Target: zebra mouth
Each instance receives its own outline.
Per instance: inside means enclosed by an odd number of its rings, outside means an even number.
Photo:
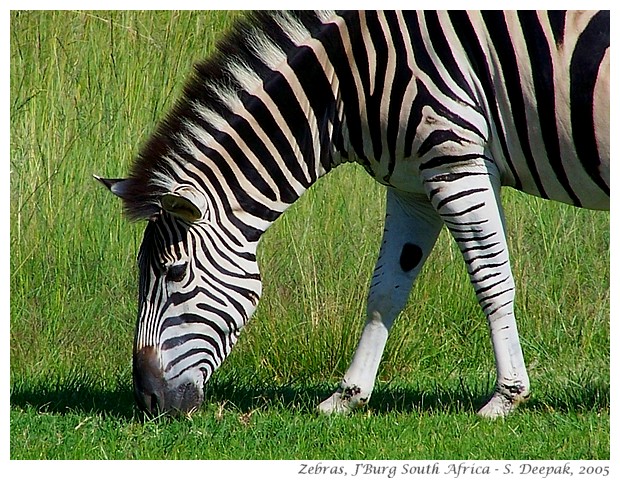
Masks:
[[[157,392],[153,391],[144,393],[139,391],[136,387],[134,392],[138,406],[147,414],[155,415],[168,414],[173,416],[191,413],[197,410],[203,402],[203,395],[202,390],[192,383],[185,383],[174,389],[167,389]]]
[[[167,410],[168,412],[177,413],[191,413],[199,408],[203,401],[204,395],[203,390],[192,382],[188,382],[179,386],[177,389],[169,392],[172,400],[171,404]]]

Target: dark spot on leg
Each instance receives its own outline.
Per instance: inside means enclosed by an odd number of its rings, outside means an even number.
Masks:
[[[402,249],[400,259],[400,266],[404,272],[408,272],[415,268],[420,262],[422,258],[423,253],[421,248],[415,244],[409,243],[405,243]]]
[[[510,393],[510,394],[517,395],[522,391],[524,390],[524,387],[520,385],[516,385],[502,384],[501,387],[502,388]]]
[[[356,395],[359,395],[361,392],[361,388],[355,385],[350,387],[346,387],[343,392],[342,398],[345,400],[349,400]]]

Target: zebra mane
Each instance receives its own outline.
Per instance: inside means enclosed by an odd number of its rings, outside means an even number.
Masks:
[[[149,219],[161,211],[160,198],[180,183],[188,181],[187,175],[181,175],[180,167],[187,161],[180,152],[185,151],[180,133],[188,131],[186,122],[188,118],[198,118],[202,124],[210,125],[215,136],[219,126],[224,125],[236,106],[241,104],[240,93],[261,85],[264,79],[295,50],[297,46],[319,30],[323,21],[331,17],[328,12],[259,12],[237,21],[230,32],[217,44],[215,53],[195,66],[194,73],[185,86],[182,96],[141,149],[131,168],[130,174],[116,193],[123,199],[125,213],[132,220]]]

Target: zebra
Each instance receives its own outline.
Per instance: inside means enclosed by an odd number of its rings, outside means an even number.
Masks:
[[[342,163],[358,162],[387,192],[384,234],[368,293],[366,322],[349,367],[336,391],[317,407],[323,413],[347,413],[368,403],[390,328],[407,300],[408,295],[444,224],[460,249],[478,301],[488,323],[496,366],[496,386],[478,413],[491,419],[509,414],[530,396],[530,385],[514,316],[514,282],[509,259],[500,194],[502,186],[587,209],[609,210],[609,81],[610,63],[609,12],[512,11],[336,12],[258,12],[241,21],[223,40],[212,57],[198,64],[180,99],[140,151],[127,178],[97,178],[122,200],[129,220],[148,220],[139,254],[139,303],[133,350],[133,384],[137,403],[144,411],[177,414],[196,410],[204,400],[204,385],[229,354],[261,296],[261,279],[255,256],[262,233],[317,180]]]

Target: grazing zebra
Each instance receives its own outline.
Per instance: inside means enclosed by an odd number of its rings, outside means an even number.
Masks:
[[[140,272],[139,311],[134,344],[133,375],[136,400],[146,411],[188,412],[202,404],[204,384],[227,356],[258,303],[262,287],[255,254],[261,234],[320,177],[342,162],[357,161],[388,190],[384,235],[368,296],[367,321],[351,364],[336,392],[318,406],[322,412],[346,412],[369,401],[388,333],[443,225],[449,229],[462,253],[480,305],[488,320],[497,369],[496,390],[479,414],[489,417],[504,416],[529,397],[530,388],[513,311],[514,291],[499,196],[503,184],[534,195],[592,209],[609,209],[609,12],[422,12],[292,12],[260,13],[241,23],[222,43],[216,55],[200,65],[176,107],[142,149],[127,179],[98,179],[123,200],[128,218],[148,220],[138,259]]]

